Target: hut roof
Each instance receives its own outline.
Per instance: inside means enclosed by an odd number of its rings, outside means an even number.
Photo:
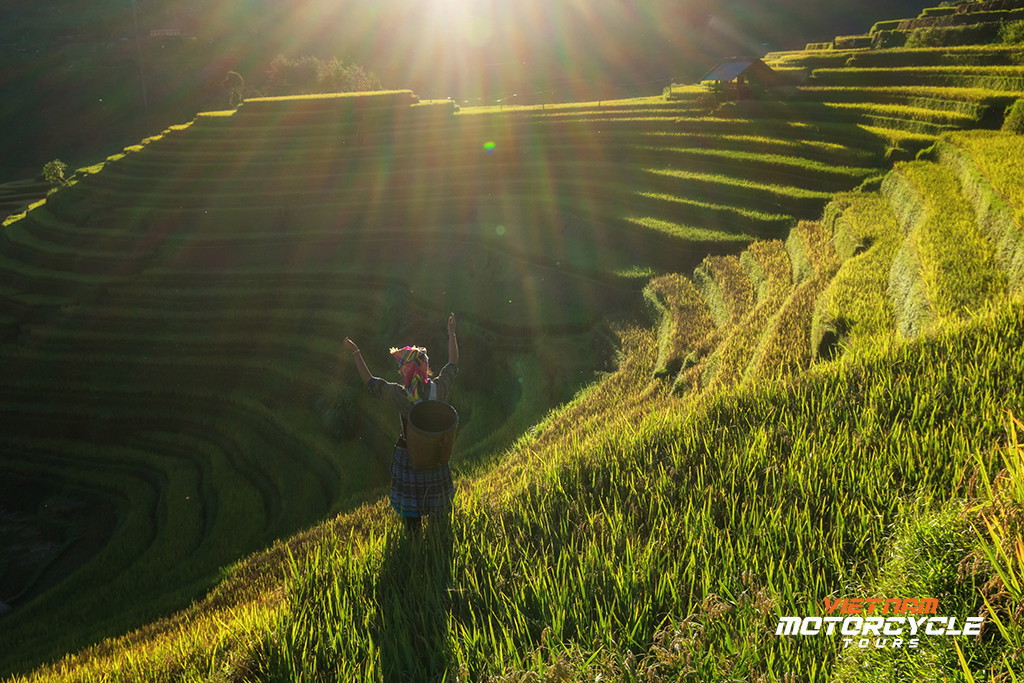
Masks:
[[[734,59],[719,63],[716,67],[699,79],[699,82],[715,81],[730,82],[742,75],[754,76],[771,79],[775,76],[775,72],[759,59]]]

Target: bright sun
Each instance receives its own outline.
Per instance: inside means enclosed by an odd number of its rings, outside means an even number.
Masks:
[[[499,9],[477,0],[434,0],[430,3],[431,21],[431,30],[441,34],[435,37],[448,38],[461,41],[477,47],[482,47],[490,42],[495,36]]]

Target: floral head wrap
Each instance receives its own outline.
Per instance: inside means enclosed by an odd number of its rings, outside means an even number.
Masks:
[[[429,364],[429,358],[424,347],[407,346],[400,349],[396,348],[390,349],[390,353],[396,360],[399,365],[399,370],[410,401],[415,402],[426,396],[425,388],[429,382],[426,371],[421,364],[421,360]]]

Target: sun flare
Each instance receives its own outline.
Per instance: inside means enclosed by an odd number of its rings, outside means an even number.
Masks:
[[[485,47],[496,37],[496,12],[472,0],[433,0],[430,7],[431,16],[430,29],[434,36],[462,42],[475,47]]]

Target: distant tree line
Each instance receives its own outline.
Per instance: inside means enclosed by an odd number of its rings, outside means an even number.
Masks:
[[[255,88],[248,88],[244,78],[239,72],[231,71],[225,76],[222,86],[228,106],[237,106],[245,97],[300,95],[320,93],[380,90],[383,86],[378,76],[359,65],[347,63],[337,58],[325,59],[309,55],[292,58],[280,55],[269,63],[263,83]]]
[[[266,90],[268,95],[298,95],[325,92],[351,92],[373,90],[380,90],[382,87],[380,79],[357,64],[348,64],[336,58],[325,60],[312,56],[293,58],[278,56],[271,63],[267,72]]]

